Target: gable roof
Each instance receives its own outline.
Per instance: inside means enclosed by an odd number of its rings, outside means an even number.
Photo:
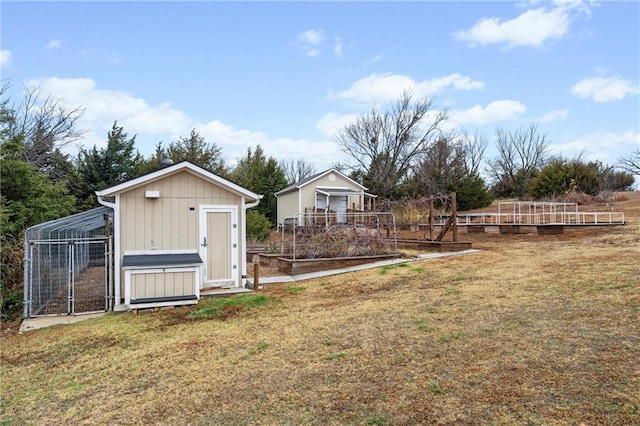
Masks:
[[[255,193],[187,161],[183,161],[120,184],[95,192],[98,197],[109,197],[135,188],[154,181],[173,175],[182,171],[186,171],[199,177],[204,180],[222,187],[235,194],[246,198],[252,201],[259,201],[263,196]]]
[[[322,177],[330,173],[334,173],[339,175],[350,182],[354,185],[362,189],[362,191],[366,190],[367,188],[350,178],[346,175],[335,168],[331,168],[324,171],[308,177],[297,182],[275,193],[276,196],[290,192],[301,188]]]

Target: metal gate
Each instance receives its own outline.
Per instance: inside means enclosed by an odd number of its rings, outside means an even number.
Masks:
[[[32,240],[28,242],[25,255],[25,298],[24,317],[30,317],[45,315],[66,315],[109,310],[112,297],[113,268],[112,264],[111,237],[103,237],[67,240]]]

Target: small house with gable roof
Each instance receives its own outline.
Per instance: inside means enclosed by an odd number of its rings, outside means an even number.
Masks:
[[[337,223],[343,223],[347,221],[347,213],[351,211],[362,211],[371,210],[376,196],[366,192],[367,188],[357,182],[335,168],[331,168],[322,172],[301,180],[275,193],[277,200],[277,215],[279,227],[290,222],[295,222],[295,218],[307,213],[323,213],[332,212]]]

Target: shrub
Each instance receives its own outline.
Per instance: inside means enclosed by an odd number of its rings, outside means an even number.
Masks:
[[[264,240],[268,238],[271,232],[271,223],[267,217],[262,213],[251,209],[247,211],[246,223],[247,231],[247,237],[254,239],[260,240]]]

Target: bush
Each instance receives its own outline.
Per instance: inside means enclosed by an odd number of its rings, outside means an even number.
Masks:
[[[1,255],[0,272],[0,317],[3,321],[16,319],[22,315],[23,295],[23,251],[22,240],[2,236],[0,239],[0,251]]]
[[[271,232],[271,223],[267,217],[262,213],[255,210],[247,210],[246,224],[247,230],[247,237],[251,239],[264,240],[268,238]]]

